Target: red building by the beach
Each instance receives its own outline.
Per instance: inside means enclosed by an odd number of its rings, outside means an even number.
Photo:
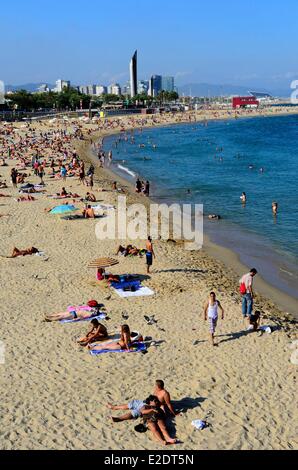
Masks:
[[[233,108],[235,109],[239,108],[252,107],[258,107],[260,103],[256,98],[255,96],[249,96],[247,97],[234,97],[233,100]]]

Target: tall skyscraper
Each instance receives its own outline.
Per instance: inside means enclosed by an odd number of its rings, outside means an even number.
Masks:
[[[137,79],[137,51],[135,51],[130,63],[130,81],[131,93],[131,97],[133,97],[137,95],[137,88],[138,84]]]
[[[162,90],[165,91],[169,92],[173,92],[175,87],[174,84],[174,77],[168,76],[164,76],[166,77],[162,77]]]
[[[157,75],[153,75],[150,80],[149,87],[149,93],[151,97],[157,97],[158,95],[162,90],[162,76]]]

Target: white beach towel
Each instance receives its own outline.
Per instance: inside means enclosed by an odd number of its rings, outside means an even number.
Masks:
[[[124,291],[121,289],[117,289],[113,288],[114,291],[122,298],[136,297],[151,296],[155,294],[156,293],[147,287],[143,287],[134,292]]]

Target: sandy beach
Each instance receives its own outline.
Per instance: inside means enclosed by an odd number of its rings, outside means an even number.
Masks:
[[[143,399],[153,392],[156,379],[164,380],[175,406],[183,411],[169,427],[181,442],[170,450],[199,450],[222,449],[257,450],[264,449],[298,449],[297,366],[291,363],[290,343],[297,339],[297,323],[290,314],[295,312],[295,303],[285,296],[278,305],[280,294],[261,280],[256,280],[256,305],[263,315],[263,324],[271,326],[272,334],[248,333],[241,314],[241,300],[238,281],[243,267],[226,252],[208,242],[200,252],[188,252],[180,243],[161,241],[154,242],[156,257],[151,276],[146,276],[145,258],[117,258],[120,264],[110,269],[113,274],[137,274],[142,276],[143,284],[153,290],[156,295],[149,297],[122,299],[104,281],[98,282],[88,264],[93,258],[114,257],[120,243],[126,245],[130,240],[99,241],[95,236],[96,220],[65,220],[44,211],[59,205],[58,201],[46,197],[60,192],[62,187],[83,197],[88,190],[75,176],[64,181],[49,178],[49,167],[45,174],[46,193],[38,195],[33,202],[16,202],[19,192],[10,185],[10,172],[17,160],[7,159],[8,167],[0,167],[1,181],[6,180],[9,188],[0,190],[6,197],[0,198],[1,250],[0,254],[1,340],[5,347],[5,363],[1,364],[0,447],[5,450],[18,449],[116,450],[161,449],[149,433],[137,434],[134,430],[135,422],[115,424],[111,421],[107,403],[123,404],[134,399]],[[154,341],[146,354],[109,354],[93,357],[75,342],[89,330],[89,323],[65,324],[44,322],[44,315],[66,310],[68,306],[84,304],[93,298],[104,304],[110,320],[103,322],[110,334],[118,332],[123,322],[122,312],[127,312],[131,329]],[[106,135],[132,127],[132,117],[123,117],[100,130],[98,123],[79,122],[85,140],[72,139],[70,145],[86,163],[92,159],[90,145]],[[94,192],[99,204],[116,205],[119,193],[112,190],[112,181],[117,180],[130,201],[151,202],[133,193],[128,183],[106,170],[96,167]],[[203,319],[203,307],[211,290],[215,291],[226,312],[225,321],[219,321],[217,332],[217,349],[210,346],[207,323]],[[148,120],[143,126],[162,125],[189,120],[189,115],[163,118],[135,117]],[[37,131],[71,129],[71,122],[45,122],[32,125]],[[45,254],[8,259],[14,247],[23,248],[36,247]],[[210,428],[197,432],[190,422],[203,418],[209,413]],[[197,113],[196,119],[231,118],[227,112]],[[143,318],[154,314],[159,323],[149,326]],[[39,180],[27,166],[28,182],[36,184]],[[16,123],[17,135],[33,132]],[[131,242],[144,249],[145,240]],[[291,107],[278,113],[295,113]],[[84,203],[74,202],[82,210]]]

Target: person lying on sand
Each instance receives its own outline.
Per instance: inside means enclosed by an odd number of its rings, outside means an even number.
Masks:
[[[83,338],[78,340],[78,343],[82,346],[86,346],[97,341],[101,341],[107,339],[108,339],[108,334],[107,330],[105,326],[99,323],[97,319],[93,319],[91,322],[92,326],[92,328],[90,332]]]
[[[82,310],[80,310],[80,307],[75,307],[72,311],[60,312],[61,313],[51,314],[47,314],[45,317],[46,321],[52,322],[64,320],[81,320],[88,319],[94,316],[98,316],[98,311],[94,310],[90,311]]]
[[[131,256],[141,256],[142,253],[145,253],[145,250],[141,250],[131,245],[128,245],[126,248],[120,245],[117,251],[116,255],[122,254],[124,257]]]
[[[132,341],[130,329],[128,325],[123,325],[121,328],[121,339],[117,342],[113,342],[108,344],[95,346],[90,345],[88,346],[90,350],[103,351],[103,350],[112,351],[122,350],[131,351],[133,347],[133,343]]]
[[[13,196],[2,194],[0,194],[0,198],[10,198]]]
[[[133,400],[126,405],[114,406],[108,403],[107,407],[112,410],[125,410],[129,411],[128,413],[119,418],[111,417],[113,422],[117,423],[130,420],[135,420],[139,418],[143,418],[143,422],[147,425],[155,438],[164,445],[172,445],[177,443],[177,439],[173,439],[170,437],[165,424],[165,417],[164,413],[161,409],[161,404],[156,396],[150,396],[145,400]]]
[[[16,200],[18,201],[16,202],[32,202],[37,200],[32,196],[28,195],[29,196],[22,196]]]
[[[7,258],[16,258],[16,257],[32,255],[40,252],[39,251],[39,250],[33,247],[30,248],[25,250],[19,250],[19,249],[15,247],[13,250],[12,254],[13,255]]]

